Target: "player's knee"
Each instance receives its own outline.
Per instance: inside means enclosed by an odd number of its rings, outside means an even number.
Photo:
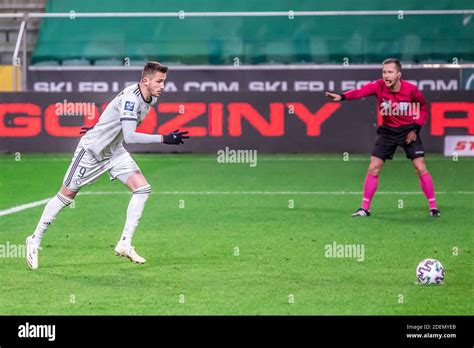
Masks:
[[[370,165],[368,171],[369,174],[373,176],[378,176],[380,173],[382,167],[377,165]]]
[[[415,169],[417,173],[418,176],[421,176],[427,173],[427,170],[425,166],[421,166],[419,167],[415,167]]]
[[[417,174],[417,175],[421,176],[427,173],[427,169],[424,161],[420,160],[421,161],[414,160],[413,163],[415,170]]]
[[[71,191],[68,189],[63,185],[60,190],[59,193],[68,198],[72,200],[74,200],[74,199],[78,192],[75,192]]]
[[[133,194],[141,195],[144,197],[148,197],[151,192],[151,185],[147,184],[138,188],[133,191]]]

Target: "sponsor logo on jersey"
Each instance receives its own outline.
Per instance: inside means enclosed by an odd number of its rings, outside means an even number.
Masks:
[[[125,103],[124,110],[127,111],[132,111],[134,110],[135,102],[127,101]]]

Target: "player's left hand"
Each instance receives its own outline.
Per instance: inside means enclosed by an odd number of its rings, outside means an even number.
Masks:
[[[163,135],[163,143],[167,144],[171,144],[175,145],[184,144],[183,139],[189,139],[189,136],[185,136],[188,134],[188,131],[183,132],[179,132],[179,129],[176,130],[170,133]]]
[[[411,131],[407,134],[406,143],[409,144],[413,142],[416,141],[417,137],[417,136],[416,132],[412,131]]]

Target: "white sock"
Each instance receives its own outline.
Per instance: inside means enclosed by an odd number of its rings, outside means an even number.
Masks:
[[[141,217],[147,200],[151,191],[151,185],[146,185],[139,188],[134,191],[127,210],[127,216],[125,225],[124,230],[120,239],[119,244],[122,246],[126,247],[130,246],[132,241],[133,235]]]
[[[39,246],[44,235],[49,226],[56,217],[59,212],[64,208],[70,205],[74,201],[64,196],[58,192],[56,196],[51,199],[47,204],[45,208],[38,224],[35,231],[32,236],[32,241]]]

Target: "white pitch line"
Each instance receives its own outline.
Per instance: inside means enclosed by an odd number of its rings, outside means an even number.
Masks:
[[[51,198],[47,198],[47,199],[42,200],[17,206],[4,210],[0,210],[0,216],[8,215],[11,214],[38,206],[48,203]]]
[[[161,192],[152,192],[152,194],[159,195],[361,195],[363,191],[288,191],[163,191]],[[125,191],[91,191],[89,192],[83,192],[78,195],[104,195],[127,194],[131,194],[131,192]],[[375,193],[378,195],[419,195],[424,193],[420,192],[412,191],[400,192],[387,192],[384,191]],[[440,191],[435,194],[474,194],[474,191],[454,191],[452,192]]]
[[[363,193],[359,191],[277,191],[165,191],[161,192],[151,192],[155,195],[316,195],[360,195]],[[4,210],[0,210],[0,216],[8,215],[48,203],[51,198],[41,200],[17,206]],[[131,192],[125,191],[92,191],[88,192],[81,192],[77,195],[83,196],[94,195],[117,195],[126,194],[130,196]],[[422,192],[411,191],[401,192],[386,192],[382,191],[375,194],[380,195],[421,195]],[[438,191],[437,195],[451,194],[456,195],[470,195],[474,194],[474,191],[454,191],[450,192],[444,191]]]

